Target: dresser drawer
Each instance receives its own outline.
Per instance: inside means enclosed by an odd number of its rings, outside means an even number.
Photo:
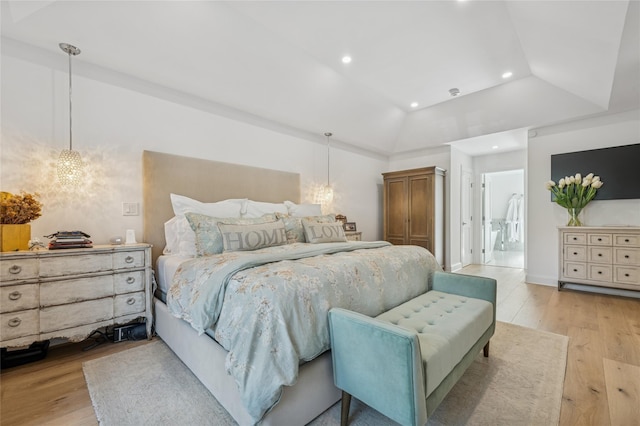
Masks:
[[[640,235],[635,235],[619,234],[614,236],[614,245],[619,246],[640,247]]]
[[[590,264],[588,270],[588,279],[590,280],[608,282],[612,281],[612,266],[606,265]]]
[[[113,317],[113,297],[103,299],[93,300],[71,304],[41,308],[40,313],[40,329],[41,333],[45,333],[97,322],[112,319]]]
[[[630,248],[622,248],[614,247],[614,263],[618,264],[629,265],[640,265],[640,249]]]
[[[584,262],[587,260],[587,246],[581,246],[567,245],[565,248],[564,260]]]
[[[116,296],[114,302],[114,317],[119,317],[125,315],[137,313],[141,313],[145,311],[145,292],[139,292],[137,293],[132,293],[120,295]]]
[[[587,271],[586,264],[582,263],[570,262],[566,262],[564,266],[564,276],[568,278],[585,279],[587,278]]]
[[[622,283],[635,284],[640,285],[640,267],[626,266],[614,266],[614,281]]]
[[[19,311],[29,309],[34,309],[38,307],[38,284],[28,284],[24,285],[6,286],[0,288],[0,310],[2,313]]]
[[[145,271],[131,271],[133,272],[120,273],[114,275],[114,279],[115,293],[118,294],[135,292],[144,290],[145,276]]]
[[[60,305],[113,296],[114,287],[112,275],[102,275],[104,276],[91,277],[42,283],[40,291],[40,303],[42,307]]]
[[[90,248],[88,254],[72,256],[53,256],[43,257],[40,261],[40,277],[51,277],[66,276],[78,274],[102,272],[112,270],[112,255],[109,253],[97,253],[89,254]]]
[[[590,233],[589,235],[588,233],[588,244],[591,245],[598,245],[611,246],[613,241],[613,235],[611,234],[606,234],[602,233],[594,234]]]
[[[585,233],[565,233],[564,236],[564,243],[567,244],[586,244],[587,242],[587,234]]]
[[[588,262],[601,263],[612,264],[613,254],[612,256],[613,251],[611,247],[588,246]]]
[[[145,262],[145,258],[144,251],[137,250],[139,251],[124,252],[120,252],[114,253],[113,262],[113,268],[117,270],[119,269],[134,268],[139,268],[144,266]]]
[[[33,310],[28,310],[10,313],[0,314],[0,335],[3,341],[14,339],[16,338],[38,334],[38,309],[31,309]],[[38,340],[36,337],[34,341]]]
[[[33,279],[38,277],[38,259],[9,259],[0,261],[0,285],[4,285],[8,282],[19,280]]]

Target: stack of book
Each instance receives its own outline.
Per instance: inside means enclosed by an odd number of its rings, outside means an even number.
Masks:
[[[79,231],[60,231],[50,236],[54,238],[49,242],[48,249],[88,248],[93,247],[92,242],[89,238],[91,236]]]

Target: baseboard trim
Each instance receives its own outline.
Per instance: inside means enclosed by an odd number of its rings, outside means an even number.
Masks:
[[[558,283],[557,277],[552,277],[532,275],[526,274],[525,277],[525,282],[527,283],[544,285],[557,287]]]
[[[456,272],[462,269],[462,265],[459,261],[459,263],[454,263],[456,264],[451,265],[449,272]]]

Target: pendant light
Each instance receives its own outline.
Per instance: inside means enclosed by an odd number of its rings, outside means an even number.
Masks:
[[[65,43],[60,43],[59,46],[64,52],[68,54],[69,60],[69,149],[64,149],[60,154],[57,165],[57,172],[60,183],[65,186],[75,186],[79,184],[82,178],[83,163],[79,152],[73,150],[72,139],[72,64],[71,57],[79,55],[82,51],[75,46]]]
[[[330,203],[333,199],[334,192],[332,187],[330,183],[330,138],[333,134],[330,132],[325,132],[324,135],[327,140],[327,183],[321,186],[318,193],[317,197],[317,201],[322,204]]]

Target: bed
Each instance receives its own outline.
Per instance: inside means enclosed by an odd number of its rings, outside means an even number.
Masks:
[[[352,274],[333,279],[333,286],[322,306],[326,311],[344,297],[351,304],[374,297],[376,306],[360,306],[359,310],[372,315],[394,306],[427,290],[431,272],[440,268],[432,255],[420,248],[391,246],[382,242],[356,242],[309,244],[296,243],[258,250],[252,253],[228,254],[225,261],[216,260],[222,269],[241,260],[249,265],[227,273],[226,293],[212,295],[224,301],[219,310],[220,317],[199,323],[191,312],[179,314],[175,300],[190,300],[181,283],[188,281],[185,277],[200,276],[197,268],[211,270],[210,259],[161,255],[165,246],[164,223],[173,216],[169,194],[174,193],[209,202],[238,198],[245,198],[275,203],[289,200],[297,204],[300,200],[300,180],[297,174],[145,151],[143,155],[144,183],[144,239],[153,245],[153,257],[159,290],[154,300],[156,332],[209,390],[239,424],[290,425],[305,425],[340,399],[340,392],[333,384],[330,353],[324,343],[328,338],[327,324],[322,312],[309,323],[314,324],[313,333],[303,329],[299,333],[309,336],[310,344],[298,337],[290,337],[292,350],[282,349],[285,353],[295,352],[302,358],[287,366],[297,370],[281,385],[280,364],[273,364],[273,360],[255,360],[254,353],[269,352],[252,341],[251,349],[241,348],[249,343],[236,342],[240,334],[259,334],[265,341],[268,330],[252,314],[260,305],[255,305],[256,298],[236,290],[247,283],[262,283],[251,288],[265,289],[275,285],[271,282],[263,285],[264,273],[271,279],[276,275],[285,276],[296,268],[303,268],[305,280],[289,277],[288,283],[317,282],[322,279],[318,271],[339,271],[354,262],[366,261],[369,269],[359,264]],[[414,267],[410,285],[398,287],[393,268],[405,271]],[[285,324],[278,333],[288,330],[297,324],[278,309],[274,315],[285,315],[268,320],[276,324]],[[271,388],[265,402],[248,399],[247,390]],[[394,258],[388,265],[376,260],[377,250]],[[374,285],[357,287],[354,280],[372,281],[375,274],[381,277]],[[307,287],[301,284],[287,292],[294,300]],[[294,318],[300,316],[301,309],[289,300],[281,303],[294,307]],[[236,312],[232,320],[225,316],[224,310]],[[237,314],[243,306],[248,307],[246,313]],[[259,376],[262,382],[254,382],[253,376]],[[331,261],[333,266],[316,263]],[[239,316],[248,323],[238,323]],[[303,261],[289,259],[302,256]],[[274,348],[287,348],[279,343]],[[236,357],[245,356],[234,364]],[[186,309],[187,301],[180,306]]]

